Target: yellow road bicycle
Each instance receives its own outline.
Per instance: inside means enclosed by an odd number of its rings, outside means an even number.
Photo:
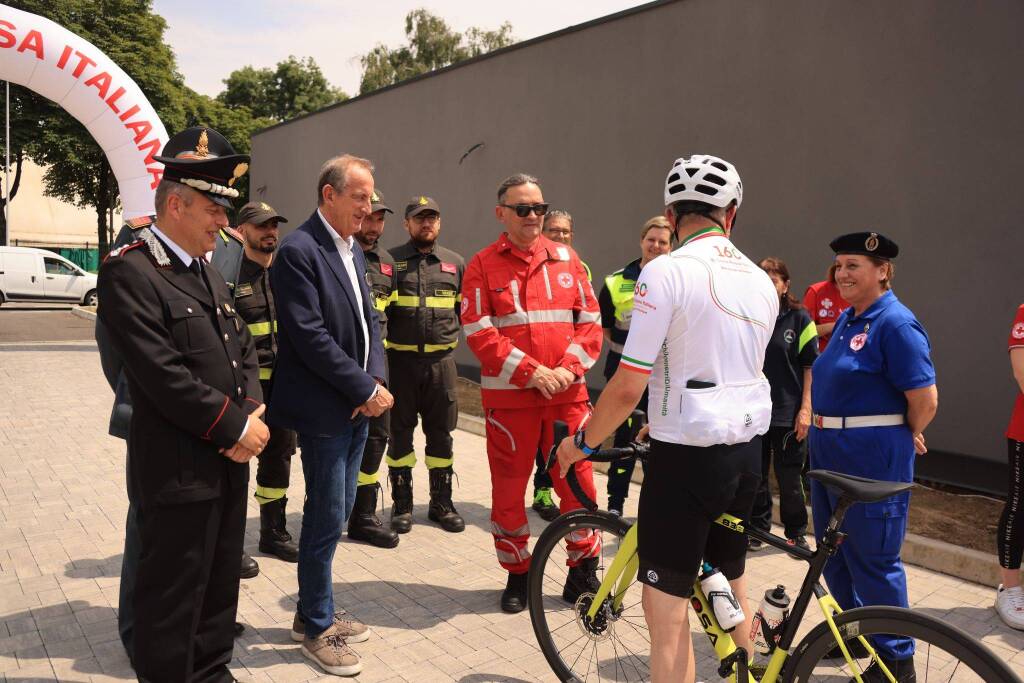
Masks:
[[[812,471],[808,475],[839,494],[838,505],[815,552],[788,545],[784,538],[745,525],[743,520],[724,514],[715,522],[736,532],[746,534],[810,565],[788,617],[770,634],[773,647],[765,662],[748,662],[745,650],[737,648],[730,634],[720,627],[698,580],[690,603],[719,660],[718,675],[731,681],[774,683],[781,681],[862,681],[862,673],[877,659],[885,681],[915,681],[914,675],[897,677],[876,654],[870,636],[884,634],[909,637],[917,641],[914,662],[917,681],[961,681],[973,683],[1021,683],[1021,679],[988,648],[960,629],[916,610],[891,607],[864,607],[843,611],[819,581],[824,567],[847,534],[839,530],[846,512],[853,504],[883,500],[910,488],[913,484],[869,480],[826,471]],[[570,512],[554,520],[539,537],[533,554],[528,585],[528,604],[534,632],[547,661],[560,681],[649,681],[650,640],[641,605],[641,585],[638,581],[637,526],[602,510],[584,493],[572,469],[567,475],[569,485],[586,509]],[[563,594],[568,573],[567,538],[596,531],[603,539],[597,572],[601,587],[567,602]],[[645,459],[648,445],[633,443],[629,447],[601,450],[588,458],[593,461],[609,461],[631,456]],[[793,648],[799,626],[813,599],[825,617]],[[556,432],[556,445],[566,430],[560,425]]]

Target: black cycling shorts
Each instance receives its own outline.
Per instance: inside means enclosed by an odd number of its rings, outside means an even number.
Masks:
[[[638,530],[639,580],[668,594],[684,598],[691,597],[702,559],[721,570],[731,581],[744,575],[747,537],[713,522],[725,512],[745,520],[749,515],[760,479],[761,459],[761,436],[745,444],[698,447],[652,440],[639,501]]]

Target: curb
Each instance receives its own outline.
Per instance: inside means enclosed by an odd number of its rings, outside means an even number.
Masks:
[[[917,534],[907,533],[902,548],[902,558],[905,563],[994,588],[1000,583],[999,565],[997,557],[980,551],[961,547],[939,540],[928,538]],[[458,429],[480,436],[486,436],[485,419],[459,412],[458,421]],[[643,479],[642,468],[636,467],[631,481],[640,484]],[[778,499],[774,497],[773,514],[773,521],[780,524]],[[609,463],[594,463],[594,469],[606,474]]]
[[[81,306],[74,306],[71,310],[72,315],[85,319],[94,321],[97,319],[97,315],[95,312]]]

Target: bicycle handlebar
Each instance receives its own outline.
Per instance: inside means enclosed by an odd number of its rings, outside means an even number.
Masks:
[[[649,443],[633,441],[626,446],[603,449],[596,451],[584,459],[593,462],[610,462],[624,458],[637,457],[642,460],[646,458],[650,448]],[[575,463],[569,467],[565,477],[570,489],[584,508],[590,511],[596,511],[599,506],[586,492],[581,485],[576,474],[576,468]],[[567,424],[557,420],[554,424],[554,441],[546,463],[546,471],[550,471],[557,460],[557,449],[562,440],[569,435]],[[633,412],[630,421],[632,435],[634,439],[639,430],[646,422],[644,413],[638,410]]]

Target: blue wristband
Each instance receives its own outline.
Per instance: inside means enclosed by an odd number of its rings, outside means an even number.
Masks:
[[[574,437],[574,445],[586,455],[589,456],[595,453],[600,449],[588,447],[585,442],[585,435],[584,431],[578,431]]]

